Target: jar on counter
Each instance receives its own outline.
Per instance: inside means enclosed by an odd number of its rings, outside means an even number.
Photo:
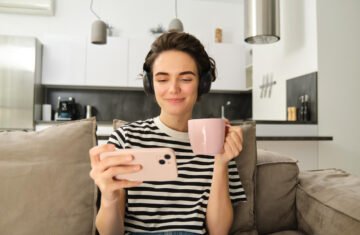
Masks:
[[[215,31],[215,42],[217,43],[221,43],[222,41],[222,29],[220,28],[216,28]]]
[[[288,116],[287,120],[290,121],[296,121],[297,119],[297,113],[296,109],[297,111],[296,107],[292,106],[290,107],[288,107]]]

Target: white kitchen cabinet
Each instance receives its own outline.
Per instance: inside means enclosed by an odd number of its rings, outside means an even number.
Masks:
[[[216,81],[212,85],[211,90],[228,91],[237,91],[246,90],[245,57],[245,50],[243,45],[239,44],[217,43],[211,43],[206,46],[209,55],[215,60],[217,68],[217,77]]]
[[[40,38],[43,45],[42,75],[42,84],[51,85],[85,85],[85,72],[86,44],[86,37],[78,37],[59,35],[46,35]]]
[[[127,85],[130,87],[135,87],[142,88],[143,86],[143,80],[139,78],[139,74],[143,73],[143,64],[145,60],[146,55],[147,55],[151,48],[151,45],[154,39],[152,38],[137,38],[135,39],[130,39],[129,42],[129,46],[128,69],[129,69]]]
[[[128,68],[128,39],[116,37],[108,37],[107,44],[103,45],[95,45],[88,42],[87,44],[86,67],[86,75],[85,84],[93,86],[100,86],[123,87],[127,86]]]
[[[89,40],[84,37],[74,37],[59,35],[52,35],[40,39],[44,45],[42,83],[49,85],[72,85],[91,86],[143,88],[142,79],[138,79],[138,75],[143,72],[143,63],[154,39],[149,37],[145,38],[135,38],[131,39],[115,37],[108,37],[108,42],[104,45],[97,45],[91,44]],[[205,47],[209,55],[215,59],[217,67],[217,79],[212,85],[212,91],[237,91],[246,90],[245,83],[246,79],[245,70],[245,50],[242,45],[238,44],[218,43],[207,43]]]

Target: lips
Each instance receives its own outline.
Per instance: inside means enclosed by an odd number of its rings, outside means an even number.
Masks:
[[[184,98],[171,98],[169,99],[165,99],[169,102],[172,103],[180,103],[184,101],[186,99]]]

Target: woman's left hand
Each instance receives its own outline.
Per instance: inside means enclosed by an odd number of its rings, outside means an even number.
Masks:
[[[224,146],[223,153],[215,156],[215,162],[223,165],[227,165],[229,161],[233,159],[239,155],[242,150],[243,138],[242,130],[240,126],[230,126],[230,122],[226,119],[225,118],[226,128],[225,141]]]

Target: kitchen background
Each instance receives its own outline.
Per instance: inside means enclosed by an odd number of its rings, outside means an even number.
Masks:
[[[360,48],[356,39],[360,37],[359,26],[355,23],[360,21],[356,9],[360,9],[360,2],[352,0],[346,0],[341,2],[321,0],[280,0],[281,8],[281,40],[275,44],[250,46],[243,42],[244,12],[243,1],[231,0],[180,0],[178,4],[178,16],[184,24],[185,31],[193,34],[203,41],[208,51],[219,63],[219,80],[214,85],[214,91],[206,97],[216,104],[213,108],[209,105],[204,112],[205,116],[220,115],[221,106],[231,101],[228,114],[231,119],[243,119],[251,117],[256,120],[283,121],[287,120],[287,81],[305,75],[316,73],[317,93],[316,121],[297,127],[311,128],[311,136],[333,136],[335,141],[258,141],[259,147],[275,150],[292,155],[306,168],[338,167],[360,175],[360,152],[355,146],[360,138],[358,121],[360,117],[357,101],[360,100],[359,94],[355,89],[360,86],[359,82],[360,72],[356,61],[360,61]],[[86,0],[71,1],[63,0],[55,2],[55,16],[48,16],[0,13],[0,35],[35,36],[43,45],[42,83],[46,90],[44,94],[44,102],[51,103],[54,110],[57,96],[74,96],[76,102],[81,101],[83,106],[89,103],[91,97],[95,97],[92,105],[104,116],[99,101],[105,99],[106,105],[114,100],[124,100],[129,96],[134,97],[134,101],[143,99],[140,86],[136,81],[132,80],[134,74],[141,72],[137,68],[154,37],[148,31],[160,25],[167,27],[170,20],[174,18],[174,1],[158,0],[94,1],[94,8],[99,15],[114,28],[115,37],[109,38],[109,44],[102,46],[91,45],[89,39],[91,24],[96,19],[89,9],[90,1]],[[279,131],[286,124],[272,128],[272,135],[299,135],[298,131],[292,133]],[[221,28],[223,32],[223,43],[214,43],[214,28]],[[110,107],[116,114],[121,115],[125,108],[116,104]],[[252,83],[247,80],[245,74],[252,75]],[[271,86],[266,86],[269,81],[276,82]],[[131,48],[138,48],[133,55]],[[120,66],[114,67],[114,60]],[[113,53],[117,50],[125,53]],[[263,128],[258,124],[258,131]],[[264,135],[270,133],[258,133]]]
[[[160,111],[159,106],[156,104],[154,96],[147,96],[144,91],[124,90],[84,89],[47,88],[46,87],[45,103],[50,103],[53,108],[57,106],[58,97],[73,97],[77,105],[77,118],[85,118],[86,112],[86,104],[91,104],[92,108],[92,114],[96,117],[98,121],[104,121],[111,122],[114,118],[130,121],[134,121],[146,118],[150,118],[159,115]],[[193,118],[206,118],[221,117],[221,107],[224,106],[224,116],[229,119],[234,120],[251,118],[251,100],[252,96],[250,91],[238,94],[229,94],[215,93],[203,95],[201,99],[195,106],[193,114]]]
[[[75,98],[78,119],[85,117],[85,105],[91,105],[94,113],[99,121],[110,121],[114,118],[124,119],[130,121],[158,115],[159,110],[152,98],[146,97],[142,90],[142,80],[137,79],[138,74],[142,72],[142,64],[152,42],[158,35],[151,34],[150,30],[160,26],[166,29],[171,19],[175,17],[174,6],[174,1],[94,1],[93,8],[105,21],[111,25],[113,37],[109,37],[106,45],[95,45],[90,43],[91,24],[96,20],[90,9],[90,1],[55,1],[55,16],[42,16],[1,14],[1,17],[9,17],[9,21],[24,27],[20,29],[11,27],[7,23],[0,33],[23,36],[36,36],[43,45],[42,77],[41,82],[45,89],[43,102],[51,104],[52,112],[52,121],[58,105],[58,95],[65,101],[69,97]],[[242,11],[243,6],[235,1],[220,2],[212,1],[178,1],[178,15],[183,21],[186,31],[194,34],[202,40],[209,54],[216,59],[218,68],[218,78],[212,87],[213,92],[205,97],[195,109],[194,117],[221,117],[221,107],[224,106],[224,116],[232,120],[247,119],[252,117],[251,84],[245,82],[245,70],[246,48],[243,38],[242,26],[232,24],[233,21],[243,22],[243,16],[233,9],[234,4]],[[214,34],[216,26],[223,29],[223,44],[214,44]],[[208,13],[199,18],[197,12],[205,9]],[[211,21],[212,26],[204,29],[203,24],[207,24]],[[228,15],[223,13],[230,11],[234,14]],[[217,20],[210,16],[219,15]],[[33,25],[30,28],[24,25]]]

